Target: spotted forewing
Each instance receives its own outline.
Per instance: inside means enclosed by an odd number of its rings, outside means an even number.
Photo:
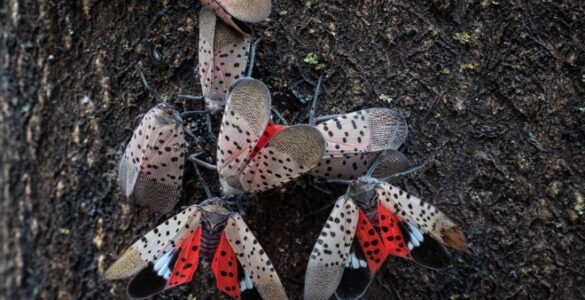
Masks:
[[[357,207],[353,201],[348,197],[342,196],[337,201],[323,228],[313,249],[310,256],[305,276],[304,299],[329,299],[335,292],[342,278],[345,262],[350,252],[359,216]]]
[[[237,31],[218,20],[213,12],[204,7],[200,13],[199,60],[199,68],[202,92],[207,104],[208,109],[213,112],[223,108],[226,94],[235,81],[244,75],[249,57],[250,41],[249,35],[245,35]]]
[[[321,132],[327,142],[327,146],[324,157],[311,172],[310,175],[336,179],[355,179],[364,174],[383,151],[389,149],[396,149],[402,145],[406,139],[408,132],[408,127],[404,118],[395,110],[384,108],[371,108],[337,116],[315,126]]]
[[[139,204],[154,212],[165,213],[171,210],[181,197],[185,150],[185,141],[183,125],[178,113],[167,104],[162,103],[154,107],[145,114],[127,146],[119,165],[119,179],[121,190],[126,197],[134,200]]]

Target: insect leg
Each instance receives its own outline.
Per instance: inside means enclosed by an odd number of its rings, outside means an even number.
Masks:
[[[198,167],[196,163],[193,163],[195,172],[197,177],[205,192],[208,199],[212,198],[212,195],[208,185],[207,184]]]
[[[261,39],[262,38],[258,38],[252,45],[250,51],[250,57],[248,70],[247,75],[247,77],[251,77],[254,65],[255,60],[255,56],[257,45]]]
[[[272,106],[272,111],[278,118],[281,123],[286,126],[289,126],[289,124],[285,118],[284,118],[280,112],[273,107]]]
[[[211,121],[211,115],[209,111],[207,111],[206,116],[206,125],[207,127],[208,135],[210,138],[210,139],[214,141],[218,139],[216,137],[213,133]]]
[[[315,115],[317,102],[318,96],[320,89],[323,77],[323,75],[322,74],[319,78],[315,91],[313,98],[313,100],[309,114],[309,125],[314,126],[316,123]]]
[[[157,99],[158,101],[163,102],[162,98],[161,97],[154,89],[150,87],[143,73],[139,68],[138,70],[140,78],[140,79],[144,87],[151,92],[152,92]]]
[[[188,161],[189,160],[195,164],[211,170],[217,170],[217,166],[206,162],[197,158],[197,156],[201,154],[202,153],[194,153],[188,157]]]
[[[183,95],[178,95],[177,97],[190,100],[202,100],[205,98],[202,96],[187,95],[181,94]]]

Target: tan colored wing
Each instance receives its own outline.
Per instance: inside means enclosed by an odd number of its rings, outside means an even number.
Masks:
[[[118,258],[108,269],[105,274],[105,278],[110,280],[127,278],[139,272],[149,264],[154,262],[166,253],[173,250],[178,245],[180,245],[184,238],[193,233],[200,226],[200,211],[198,206],[194,205],[182,211],[173,217],[161,224],[137,241]]]
[[[229,218],[225,230],[229,243],[236,254],[238,260],[246,272],[250,275],[249,277],[253,284],[261,295],[263,299],[275,299],[273,300],[288,299],[281,282],[271,262],[260,244],[242,219],[240,215],[236,214],[232,214]]]
[[[310,256],[305,277],[304,299],[313,300],[329,299],[333,295],[339,284],[342,278],[346,259],[350,252],[354,237],[359,216],[358,208],[350,198],[346,196],[342,196],[337,201],[316,243]]]

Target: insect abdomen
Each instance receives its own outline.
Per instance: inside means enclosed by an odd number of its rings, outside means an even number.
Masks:
[[[210,230],[204,226],[202,231],[201,244],[201,250],[200,254],[203,261],[211,262],[216,250],[219,243],[221,230]]]

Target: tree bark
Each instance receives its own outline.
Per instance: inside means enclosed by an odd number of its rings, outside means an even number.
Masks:
[[[274,1],[271,19],[253,26],[257,37],[261,37],[253,76],[267,83],[273,95],[273,104],[290,122],[305,122],[316,79],[325,74],[317,114],[331,114],[378,106],[397,108],[407,116],[411,132],[403,152],[414,161],[432,161],[424,172],[396,180],[398,185],[441,208],[461,224],[470,240],[472,255],[452,253],[454,267],[436,272],[393,257],[382,267],[367,294],[367,299],[406,298],[528,298],[581,298],[585,296],[584,262],[585,166],[585,5],[580,1],[412,1],[390,0],[341,1],[281,1]],[[159,101],[173,102],[178,109],[203,108],[202,104],[179,99],[177,95],[201,92],[194,70],[197,63],[198,12],[201,5],[195,0],[151,1],[43,1],[7,0],[0,3],[0,125],[2,198],[0,204],[0,299],[32,299],[125,298],[125,281],[110,282],[103,279],[104,270],[133,242],[164,219],[158,219],[123,198],[116,182],[116,165],[136,123],[136,118]],[[334,201],[345,189],[332,183],[319,186],[332,192],[330,196],[312,187],[312,180],[304,179],[277,190],[252,196],[247,221],[271,257],[291,298],[301,299],[306,261]],[[202,271],[191,284],[162,294],[161,298],[195,296],[205,299],[226,298],[214,289],[210,275]],[[205,199],[203,192],[191,173],[180,207]],[[194,119],[190,125],[195,134],[205,135],[204,120]],[[208,139],[194,147],[213,155],[215,145]],[[140,82],[140,71],[163,99],[159,99]],[[217,177],[207,172],[212,188],[217,193]],[[305,59],[312,52],[317,60]]]

